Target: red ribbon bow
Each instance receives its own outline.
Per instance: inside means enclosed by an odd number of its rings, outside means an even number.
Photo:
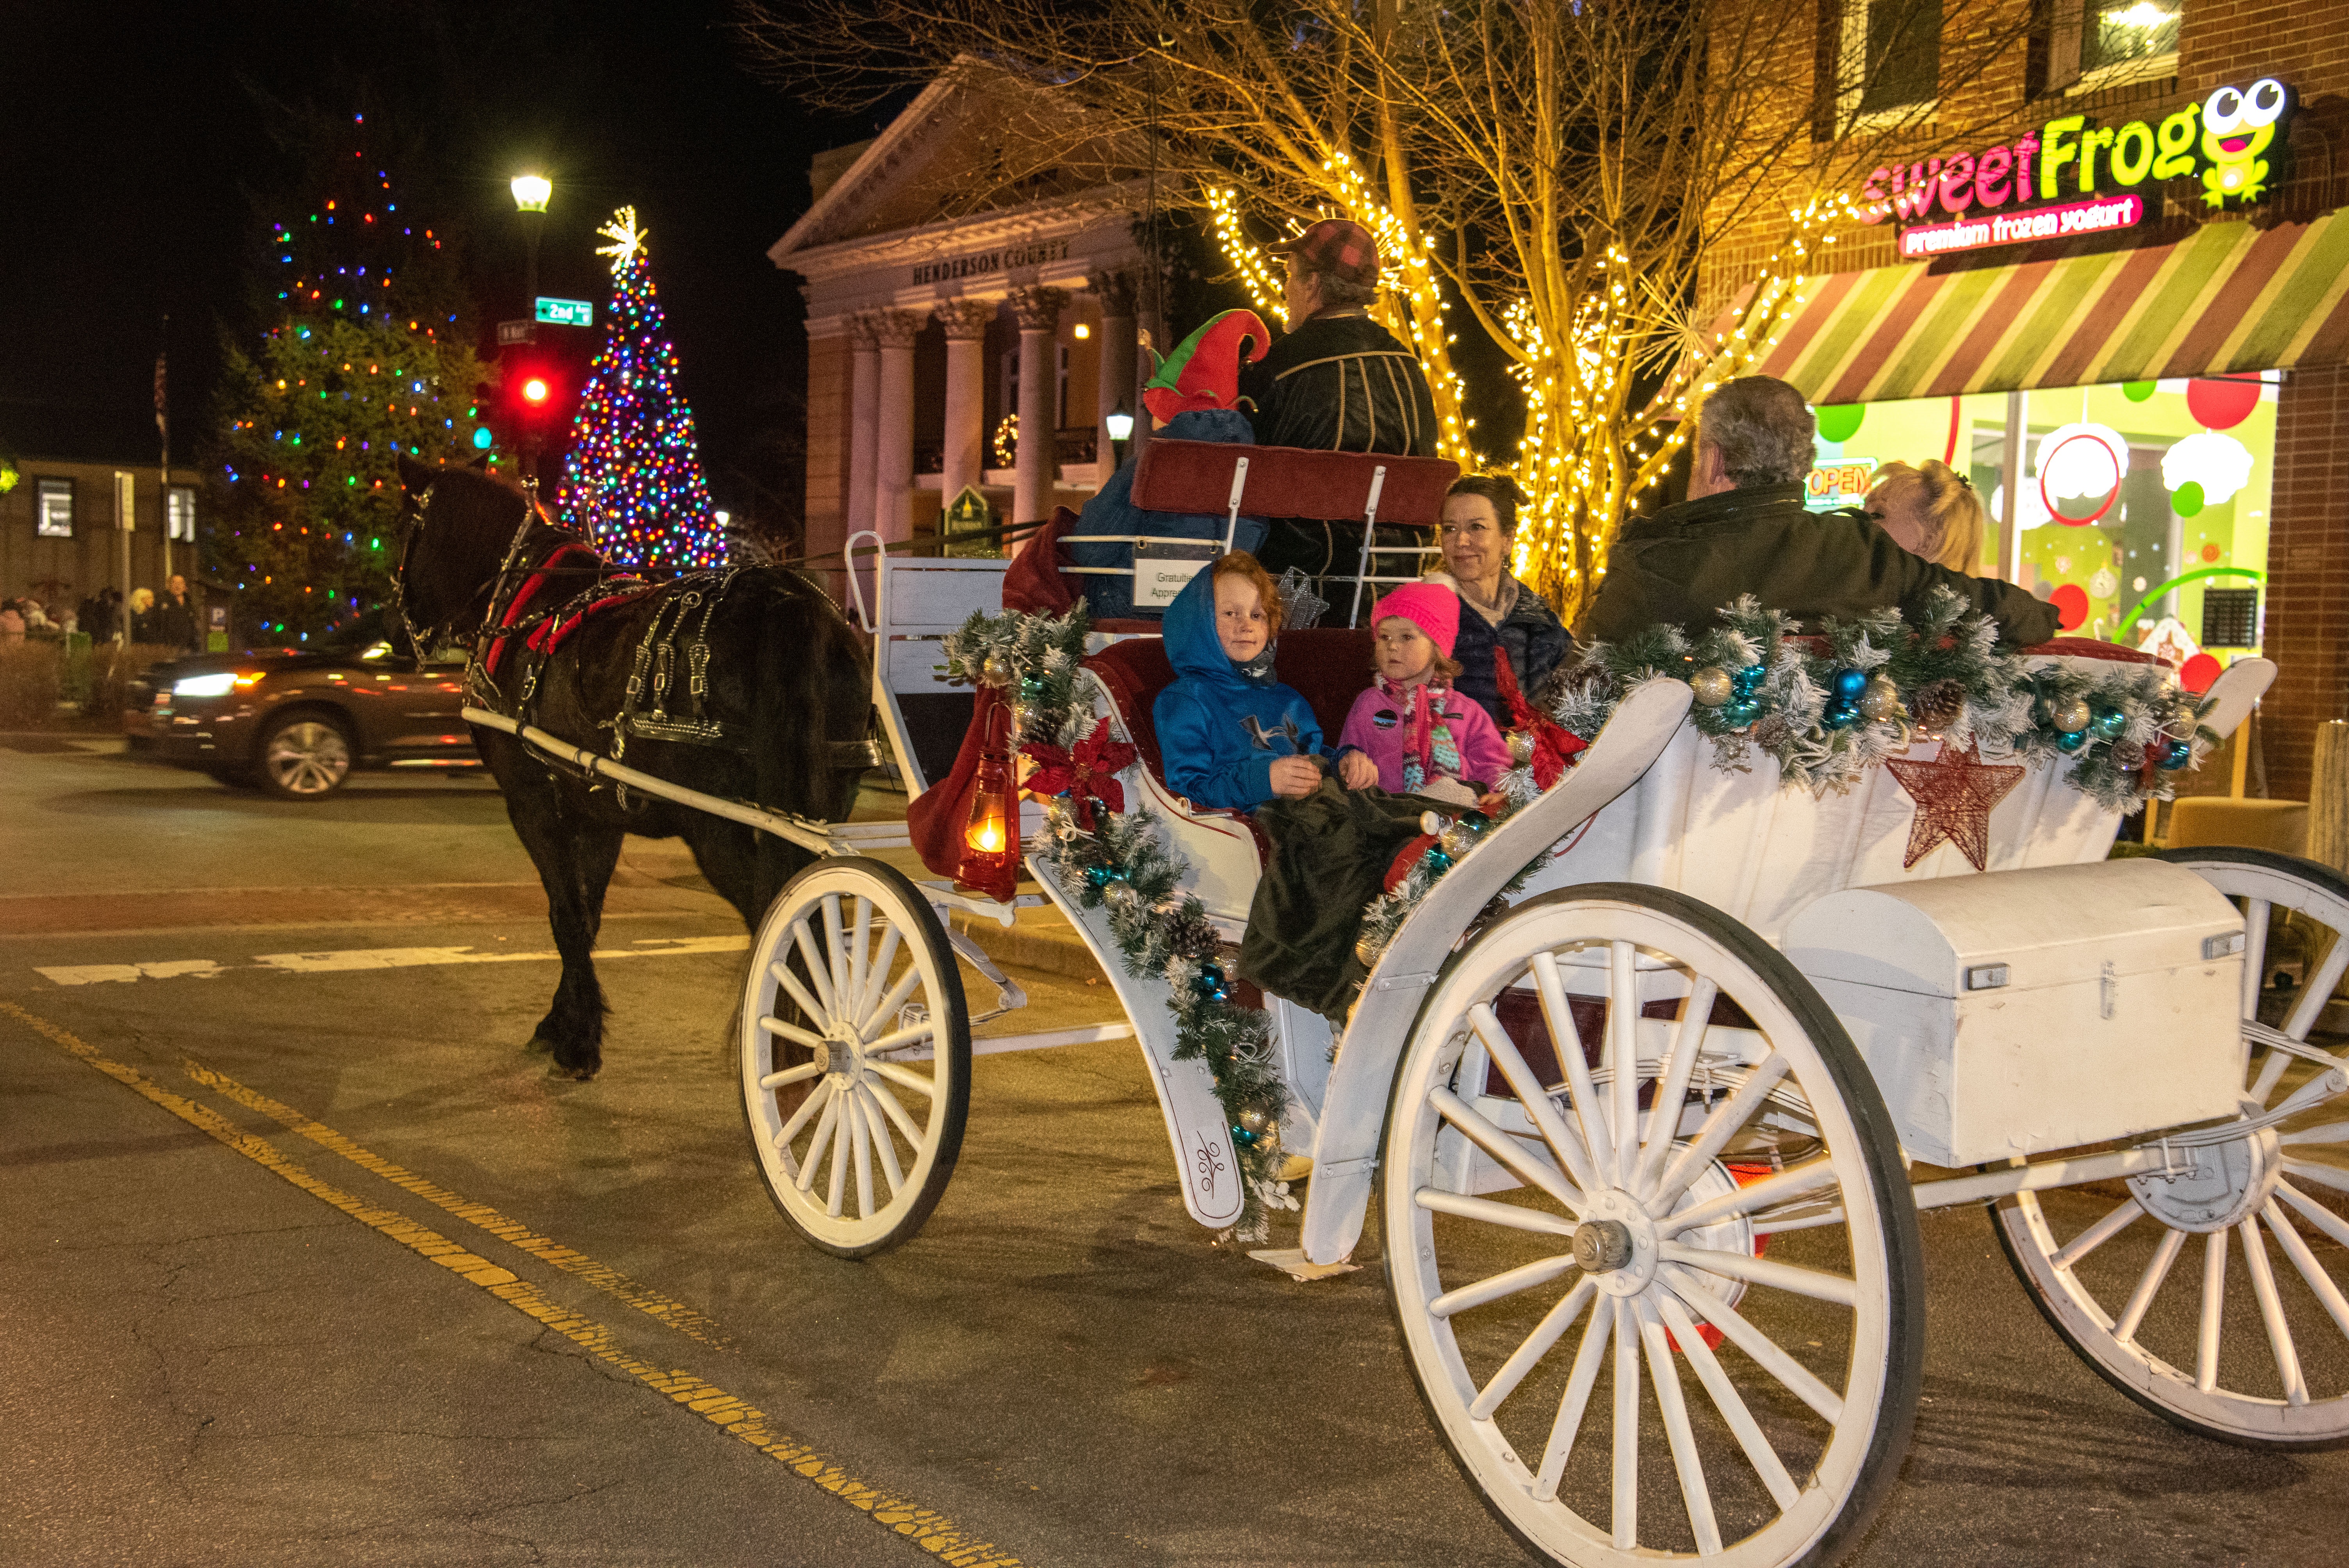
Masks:
[[[1114,776],[1133,763],[1137,755],[1134,747],[1111,738],[1109,717],[1102,717],[1089,736],[1080,740],[1071,753],[1043,743],[1028,743],[1019,751],[1037,766],[1023,787],[1034,795],[1070,795],[1079,826],[1090,831],[1094,828],[1093,802],[1097,800],[1112,813],[1123,811],[1123,788]]]
[[[1531,765],[1537,788],[1546,791],[1558,780],[1575,755],[1587,748],[1587,743],[1536,710],[1521,692],[1505,647],[1494,646],[1495,670],[1498,691],[1513,717],[1513,729],[1531,731],[1535,741]]]

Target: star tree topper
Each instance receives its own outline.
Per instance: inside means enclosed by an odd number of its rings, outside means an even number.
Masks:
[[[1889,760],[1886,765],[1917,804],[1903,869],[1912,868],[1944,840],[1955,845],[1978,872],[1985,869],[1988,848],[1988,819],[1992,809],[2019,784],[2027,769],[2020,765],[1985,765],[1980,762],[1976,745],[1971,742],[1961,748],[1945,745],[1936,761]]]
[[[638,226],[636,211],[631,203],[618,208],[612,221],[600,227],[596,232],[615,242],[609,245],[597,247],[596,253],[612,257],[611,269],[616,276],[622,273],[635,257],[641,253],[649,232]]]

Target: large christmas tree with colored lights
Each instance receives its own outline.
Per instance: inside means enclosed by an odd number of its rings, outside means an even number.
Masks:
[[[668,340],[645,252],[646,233],[628,205],[598,232],[613,242],[597,252],[611,257],[615,284],[605,343],[594,361],[575,414],[555,511],[565,525],[591,535],[610,556],[628,563],[684,568],[715,567],[725,559],[725,544],[696,449],[691,411],[677,385],[678,357]]]
[[[233,583],[238,640],[255,644],[300,643],[343,629],[388,599],[400,495],[396,462],[402,452],[429,462],[470,462],[489,444],[473,391],[483,372],[470,346],[471,328],[449,237],[398,198],[385,160],[372,151],[365,116],[313,127],[304,196],[278,200],[259,262],[258,305],[265,326],[257,339],[231,345],[207,459],[222,482],[202,542],[204,569],[214,583]]]

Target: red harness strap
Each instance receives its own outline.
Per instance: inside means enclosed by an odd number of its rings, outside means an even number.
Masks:
[[[590,617],[607,608],[634,601],[655,590],[659,584],[647,583],[595,601],[567,618],[553,619],[543,623],[526,638],[526,645],[535,653],[551,656],[565,639]]]
[[[579,564],[593,564],[600,561],[594,552],[576,542],[566,542],[540,562],[510,603],[499,621],[500,627],[511,627],[522,620],[553,577],[554,571],[574,554],[585,558]],[[483,665],[492,679],[497,674],[509,638],[502,634],[493,641]]]

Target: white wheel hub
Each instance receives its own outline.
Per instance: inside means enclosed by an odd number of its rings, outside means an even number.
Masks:
[[[1657,1227],[1641,1202],[1630,1193],[1615,1188],[1594,1196],[1588,1211],[1590,1218],[1573,1235],[1573,1249],[1578,1264],[1591,1276],[1599,1290],[1613,1296],[1635,1296],[1645,1291],[1655,1279],[1659,1253]]]
[[[2273,1127],[2259,1129],[2247,1137],[2195,1149],[2193,1171],[2172,1178],[2152,1173],[2128,1179],[2128,1187],[2140,1204],[2163,1223],[2190,1233],[2208,1233],[2224,1230],[2248,1220],[2266,1204],[2282,1172],[2280,1134]]]

